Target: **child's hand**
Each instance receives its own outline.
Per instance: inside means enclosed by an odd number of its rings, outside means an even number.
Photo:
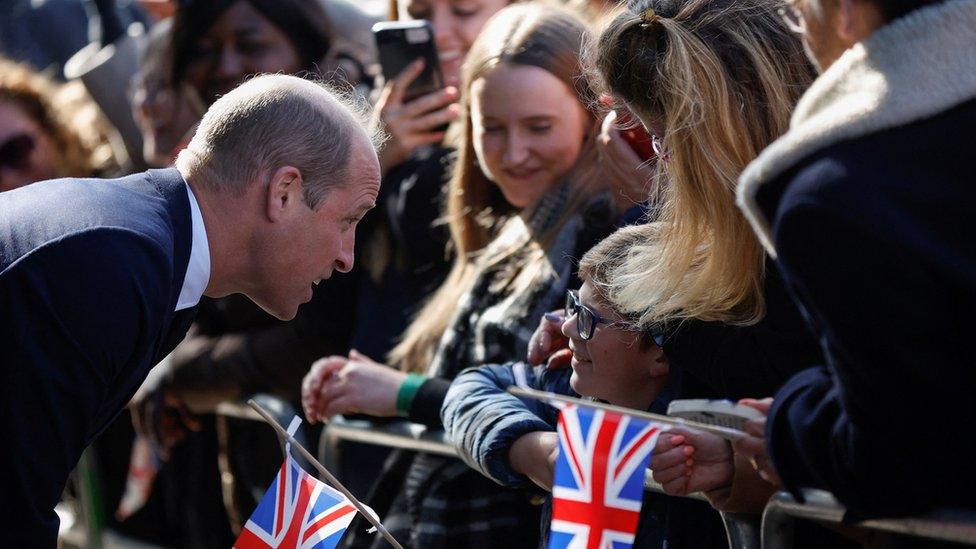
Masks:
[[[558,455],[558,437],[556,432],[537,431],[523,435],[515,441],[509,451],[509,464],[515,472],[525,475],[537,485],[548,491],[552,490],[556,460]]]
[[[734,473],[732,448],[726,440],[715,435],[684,429],[674,429],[659,436],[650,463],[654,479],[663,486],[665,494],[681,496],[696,492],[708,492],[724,489],[731,486]]]
[[[560,310],[547,313],[540,319],[539,325],[530,340],[528,348],[527,358],[530,365],[537,365],[542,363],[554,354],[568,346],[568,339],[561,333],[561,327],[563,320],[564,312]]]

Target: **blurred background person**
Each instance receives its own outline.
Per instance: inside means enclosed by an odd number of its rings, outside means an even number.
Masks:
[[[0,53],[9,58],[26,63],[37,71],[50,71],[49,76],[60,80],[63,66],[73,54],[93,40],[100,40],[99,27],[89,25],[89,17],[98,14],[98,9],[106,9],[106,18],[123,29],[129,24],[136,21],[147,23],[148,18],[137,2],[132,0],[122,0],[116,4],[115,0],[0,0]]]
[[[83,90],[58,84],[24,65],[0,58],[0,192],[43,180],[64,177],[84,177],[102,173],[101,168],[108,169],[112,162],[111,151],[102,145],[103,135],[97,130],[104,122]]]
[[[131,86],[131,102],[134,119],[141,134],[142,157],[149,166],[162,167],[172,165],[178,152],[184,148],[191,138],[206,108],[205,104],[197,91],[186,83],[174,85],[172,80],[170,45],[172,38],[172,19],[167,19],[156,24],[149,34],[138,72],[134,76]]]

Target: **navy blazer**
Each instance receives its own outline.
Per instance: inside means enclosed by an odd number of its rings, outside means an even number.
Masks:
[[[174,313],[187,268],[192,240],[192,226],[185,182],[177,170],[155,170],[115,180],[69,179],[46,181],[0,194],[0,440],[4,446],[0,458],[0,524],[7,533],[6,546],[55,547],[58,521],[53,509],[84,448],[121,412],[153,366],[175,347],[190,326],[195,308]]]

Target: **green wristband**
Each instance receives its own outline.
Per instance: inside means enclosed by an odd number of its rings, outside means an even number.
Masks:
[[[410,373],[399,388],[396,401],[396,406],[397,414],[401,417],[405,417],[409,416],[409,412],[413,401],[419,389],[426,381],[427,377],[423,375],[414,373]]]

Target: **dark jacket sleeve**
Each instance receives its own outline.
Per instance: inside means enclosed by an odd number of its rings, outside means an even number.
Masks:
[[[422,424],[429,428],[439,430],[443,428],[440,412],[451,384],[450,380],[434,377],[426,380],[419,388],[411,404],[407,419],[413,422]]]
[[[532,370],[519,362],[500,365],[489,365],[465,370],[452,383],[443,407],[442,414],[446,431],[464,461],[470,466],[500,484],[511,487],[531,486],[531,481],[509,468],[508,452],[513,442],[523,435],[531,432],[555,430],[556,412],[551,406],[536,400],[519,398],[506,392],[507,388],[516,384],[513,368],[525,368],[529,387],[565,394],[571,393],[568,380],[571,370],[567,368],[554,372],[547,372],[541,367]]]
[[[828,349],[828,366],[806,370],[791,380],[778,394],[767,425],[771,456],[786,485],[793,487],[808,485],[830,490],[855,513],[899,513],[927,507],[935,499],[970,498],[976,474],[948,456],[973,455],[972,437],[959,430],[957,421],[974,417],[972,393],[976,378],[964,344],[970,337],[956,332],[966,323],[952,311],[966,294],[960,287],[976,288],[975,270],[963,268],[967,256],[972,266],[972,242],[953,230],[939,236],[936,229],[945,222],[936,216],[922,227],[910,215],[879,207],[884,196],[865,197],[865,203],[855,204],[857,198],[836,196],[829,193],[797,193],[785,199],[773,227],[781,265],[795,295],[804,305]],[[823,188],[824,174],[816,174],[813,185]],[[856,213],[880,212],[889,220]]]
[[[146,374],[157,340],[169,316],[172,261],[155,242],[125,230],[102,231],[95,235],[73,235],[31,253],[0,273],[0,436],[5,448],[0,454],[0,499],[8,546],[54,546],[58,521],[53,510],[82,451],[106,424],[122,410],[138,379]]]
[[[795,373],[821,362],[821,354],[816,341],[790,297],[776,267],[769,263],[765,273],[764,290],[767,314],[759,323],[749,326],[738,326],[717,322],[686,321],[669,331],[665,340],[664,349],[673,370],[678,369],[684,380],[678,398],[762,398],[770,396]],[[688,394],[692,377],[703,386],[704,394]]]

